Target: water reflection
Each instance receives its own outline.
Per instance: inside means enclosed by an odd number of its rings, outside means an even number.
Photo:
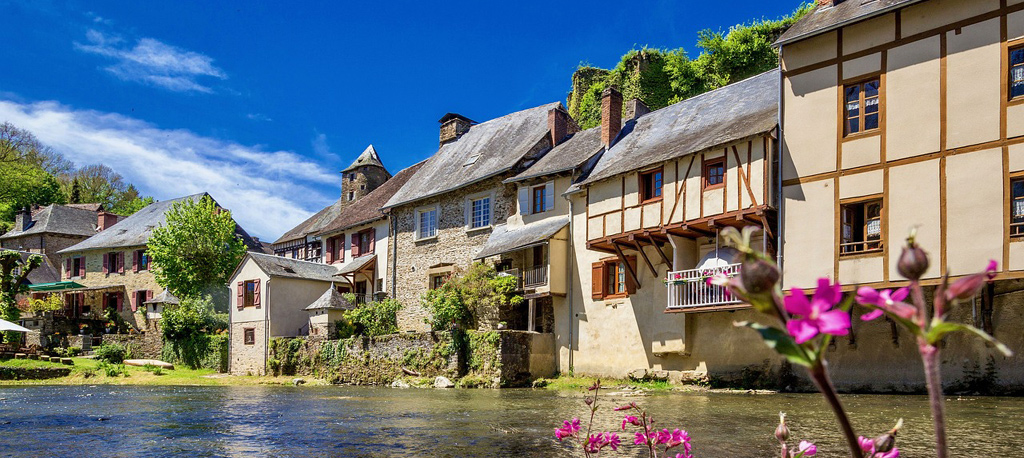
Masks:
[[[586,413],[580,394],[524,390],[432,390],[336,387],[54,387],[0,387],[0,456],[162,457],[175,456],[220,457],[273,456],[277,457],[488,456],[538,457],[578,456],[553,439],[552,430],[561,420]],[[694,451],[701,457],[770,457],[777,451],[772,433],[779,411],[787,411],[794,437],[816,441],[822,456],[843,456],[843,443],[835,433],[835,424],[823,401],[816,395],[661,394],[637,400],[649,408],[661,427],[688,429],[694,439]],[[1014,456],[1024,449],[1024,437],[1016,433],[1024,413],[1024,401],[1014,398],[951,398],[948,404],[953,455]],[[899,440],[905,456],[928,456],[931,452],[926,398],[914,396],[844,396],[858,429],[875,434],[888,428],[897,417],[905,417],[906,426]],[[622,417],[610,409],[631,399],[605,398],[594,425],[599,430],[616,429]]]

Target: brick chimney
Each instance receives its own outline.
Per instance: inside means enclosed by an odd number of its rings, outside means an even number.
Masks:
[[[554,147],[564,141],[569,132],[569,128],[568,113],[559,108],[552,108],[548,113],[548,125],[550,136],[551,146]]]
[[[441,124],[440,131],[440,146],[457,139],[470,129],[470,127],[476,123],[470,119],[456,113],[448,113],[439,120]]]
[[[21,231],[25,231],[31,226],[33,221],[31,212],[28,207],[26,207],[20,210],[19,210],[15,217],[15,222],[14,229]]]
[[[645,105],[642,101],[634,97],[625,103],[623,117],[626,121],[636,119],[646,114],[651,112],[650,108]]]
[[[98,218],[98,230],[102,231],[112,226],[118,222],[118,215],[103,211],[97,212]]]
[[[622,94],[614,87],[608,87],[603,91],[601,102],[602,106],[601,111],[601,136],[602,144],[607,148],[611,146],[621,129],[622,119]]]

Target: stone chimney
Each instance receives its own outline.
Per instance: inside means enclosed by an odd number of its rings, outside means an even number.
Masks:
[[[601,139],[605,149],[610,147],[621,130],[622,118],[622,94],[614,87],[608,87],[603,91],[601,102],[602,106],[601,111]]]
[[[440,131],[440,146],[457,139],[470,129],[470,127],[476,123],[468,118],[455,113],[448,113],[439,120],[441,124]]]
[[[97,212],[98,218],[98,222],[97,224],[99,232],[107,229],[117,223],[118,219],[118,215],[103,211]]]
[[[626,120],[634,120],[652,111],[640,100],[634,97],[625,103],[623,117]]]
[[[560,108],[552,108],[548,113],[548,125],[550,136],[551,146],[554,147],[564,141],[569,132],[569,126],[568,113]]]
[[[15,222],[14,229],[20,231],[25,231],[31,226],[33,221],[31,212],[27,206],[18,212],[15,217]]]

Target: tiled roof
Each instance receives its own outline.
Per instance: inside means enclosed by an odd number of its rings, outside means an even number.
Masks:
[[[60,275],[59,270],[50,263],[48,257],[40,255],[43,260],[39,266],[29,273],[27,280],[28,284],[36,285],[56,282],[60,281]],[[23,262],[27,262],[29,257],[36,253],[18,251]]]
[[[817,7],[801,19],[780,36],[775,45],[780,46],[817,35],[897,9],[917,3],[922,0],[846,0],[829,7]]]
[[[41,208],[32,214],[33,221],[27,230],[21,231],[15,228],[0,237],[0,239],[4,239],[36,234],[55,234],[89,236],[96,234],[98,219],[96,211],[65,205],[52,204]]]
[[[383,207],[389,208],[410,203],[464,187],[511,170],[548,134],[548,110],[562,107],[559,101],[510,114],[474,125],[460,137],[441,146],[437,152],[427,160],[417,172]]]
[[[412,176],[423,166],[424,162],[420,162],[401,171],[376,189],[346,208],[326,224],[318,233],[325,234],[342,231],[352,227],[364,224],[384,217],[381,209],[394,194],[405,185]]]
[[[505,181],[512,182],[570,171],[584,164],[596,154],[600,153],[603,147],[601,140],[601,127],[596,127],[573,134],[568,138],[547,153],[534,164],[516,176]]]
[[[545,241],[569,224],[569,216],[560,216],[532,223],[510,230],[506,224],[496,225],[482,249],[474,258],[480,259],[522,249],[536,244]]]
[[[327,310],[353,310],[357,307],[350,303],[343,297],[342,293],[339,293],[336,288],[329,288],[326,292],[315,301],[304,309],[308,311],[324,309]]]
[[[334,277],[338,270],[336,266],[259,253],[248,253],[249,257],[268,275],[272,277],[279,277],[316,280],[331,282],[344,282],[344,280]]]
[[[379,157],[372,144],[364,150],[350,166],[341,171],[345,172],[353,170],[363,166],[374,165],[386,169]]]
[[[767,132],[777,127],[777,118],[780,72],[775,69],[654,111],[626,124],[623,128],[618,141],[601,156],[588,177],[580,181],[578,185],[584,185],[751,136]]]
[[[335,220],[342,210],[342,200],[338,199],[333,203],[318,212],[281,236],[274,244],[278,244],[294,240],[302,239],[308,235],[318,232],[323,229],[330,223]]]

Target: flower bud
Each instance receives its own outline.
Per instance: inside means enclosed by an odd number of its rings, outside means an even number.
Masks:
[[[911,240],[903,249],[897,264],[897,269],[900,275],[912,281],[917,280],[926,272],[929,266],[928,254]]]
[[[771,293],[780,277],[779,271],[776,265],[769,261],[761,259],[748,259],[743,262],[740,267],[740,279],[744,289],[748,296],[757,296]]]
[[[895,437],[898,431],[902,426],[903,421],[901,417],[898,421],[895,427],[888,432],[874,439],[873,444],[875,452],[880,454],[889,452],[895,447]]]
[[[789,438],[790,432],[788,428],[785,423],[785,413],[780,412],[780,421],[778,426],[775,431],[775,436],[780,443],[784,444]]]

